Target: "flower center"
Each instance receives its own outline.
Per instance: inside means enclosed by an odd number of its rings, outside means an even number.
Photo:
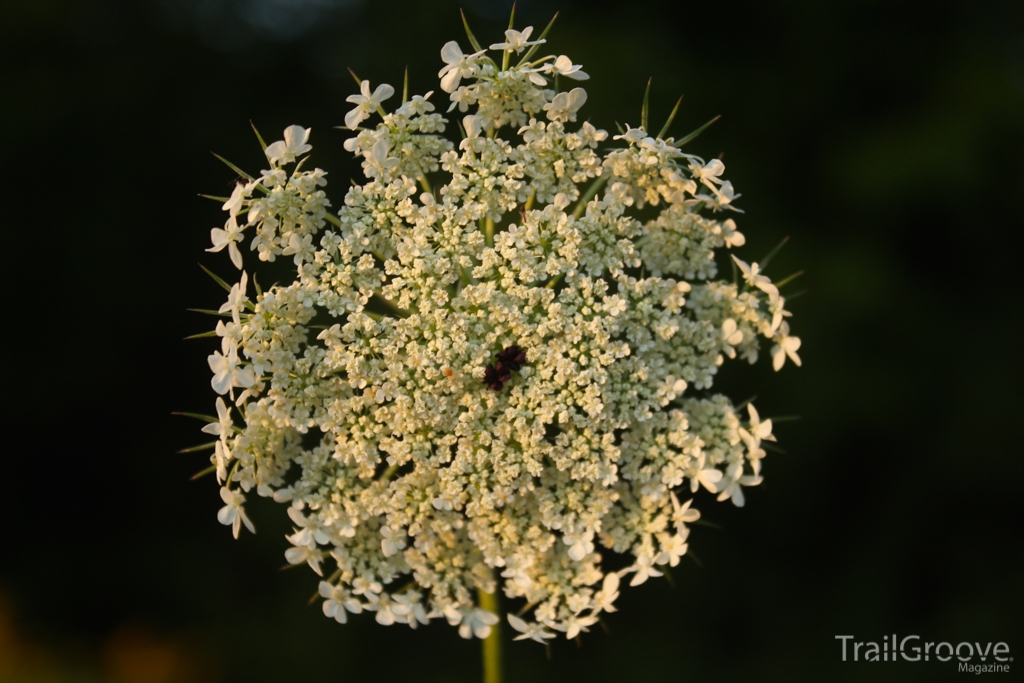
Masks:
[[[496,354],[495,363],[490,363],[486,366],[483,381],[488,387],[495,391],[500,391],[506,382],[510,381],[512,372],[517,371],[527,362],[525,350],[515,345],[511,345]]]

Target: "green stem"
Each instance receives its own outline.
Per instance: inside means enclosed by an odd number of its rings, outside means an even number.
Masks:
[[[488,216],[485,220],[484,232],[485,240],[485,245],[488,247],[494,247],[494,240],[495,224],[493,220]]]
[[[499,622],[492,627],[490,634],[482,641],[483,655],[483,661],[484,683],[502,683],[501,648],[501,609],[496,594],[488,593],[478,588],[478,600],[480,608],[499,616]]]

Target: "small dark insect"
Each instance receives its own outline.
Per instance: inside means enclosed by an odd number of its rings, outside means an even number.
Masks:
[[[497,367],[493,364],[488,364],[485,369],[485,373],[483,381],[488,387],[495,391],[500,391],[503,387],[504,383],[508,381],[511,377],[510,372],[498,363]]]
[[[497,361],[512,371],[519,371],[522,365],[526,363],[526,355],[525,350],[515,345],[507,347],[496,355]]]
[[[496,355],[496,363],[486,365],[483,381],[488,387],[495,391],[500,391],[511,378],[511,372],[520,370],[522,366],[527,362],[525,350],[515,344],[504,349]]]

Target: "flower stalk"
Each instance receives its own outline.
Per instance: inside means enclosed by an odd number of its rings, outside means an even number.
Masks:
[[[478,589],[478,601],[480,608],[499,616],[498,622],[492,626],[489,635],[482,640],[483,668],[483,683],[503,683],[501,632],[501,620],[502,614],[498,596],[494,593],[487,593],[482,589]]]

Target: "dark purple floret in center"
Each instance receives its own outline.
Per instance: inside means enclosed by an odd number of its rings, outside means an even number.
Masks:
[[[495,391],[500,391],[511,378],[511,372],[520,370],[523,365],[527,362],[525,350],[516,345],[512,345],[497,353],[495,362],[486,365],[483,381],[488,387]]]

